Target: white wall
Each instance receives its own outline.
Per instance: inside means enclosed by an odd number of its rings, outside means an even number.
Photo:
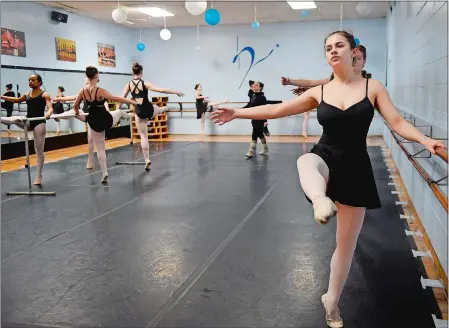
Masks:
[[[393,12],[388,18],[388,87],[394,103],[401,110],[414,115],[423,120],[417,125],[432,125],[434,137],[447,139],[448,102],[447,95],[447,51],[448,33],[447,2],[396,2]],[[448,273],[448,215],[424,180],[398,147],[395,141],[391,140],[389,130],[384,128],[384,137],[396,163],[409,193],[439,258]],[[447,175],[447,164],[435,156],[429,159],[420,159],[419,162],[434,179]],[[421,146],[406,145],[411,153],[421,150]],[[441,186],[442,190],[447,194],[447,186]],[[429,128],[423,128],[423,132],[429,132]]]
[[[1,65],[10,65],[59,69],[78,70],[84,70],[87,65],[97,66],[100,71],[108,72],[131,73],[132,62],[136,53],[135,48],[136,40],[130,37],[134,31],[118,24],[112,24],[65,12],[59,8],[55,10],[69,15],[67,24],[54,22],[50,20],[51,7],[29,2],[0,2],[1,10],[1,26],[7,28],[24,32],[26,44],[26,57],[18,57],[1,55]],[[61,84],[65,89],[65,95],[74,95],[83,87],[85,75],[81,73],[71,73],[36,71],[42,76],[45,88],[52,97],[56,96],[57,88]],[[17,83],[22,94],[29,90],[27,77],[33,72],[26,70],[1,69],[1,85],[2,91],[7,83],[14,83],[14,91]],[[60,61],[56,60],[55,37],[74,40],[76,44],[77,62]],[[97,42],[114,45],[116,54],[116,68],[98,66],[97,49]],[[125,83],[129,81],[130,76],[112,75],[101,75],[100,85],[115,94],[122,94]],[[66,131],[69,127],[74,131],[84,131],[84,125],[75,120],[61,122],[61,129]],[[55,130],[54,120],[50,120],[47,125],[47,129],[51,131]],[[1,115],[6,115],[3,111]]]
[[[259,80],[265,83],[265,94],[270,100],[291,99],[290,87],[283,87],[280,83],[281,76],[311,79],[319,79],[329,76],[331,71],[325,60],[324,53],[324,39],[331,32],[339,29],[340,21],[316,21],[312,22],[297,22],[266,24],[255,30],[249,25],[200,27],[200,51],[196,50],[197,42],[197,28],[171,28],[172,38],[168,41],[161,41],[158,29],[144,30],[142,37],[148,48],[141,54],[140,60],[145,69],[145,79],[159,86],[180,90],[186,94],[184,101],[194,101],[194,85],[200,82],[203,86],[204,94],[214,100],[229,98],[233,101],[247,101],[248,79]],[[344,22],[343,28],[352,30],[355,34],[368,49],[368,60],[366,68],[377,79],[385,83],[386,55],[386,20],[381,19],[348,20]],[[171,114],[169,122],[169,131],[173,134],[198,134],[200,125],[196,118],[196,113],[185,113],[181,120],[177,114]],[[273,54],[266,60],[252,68],[240,90],[239,85],[249,65],[249,56],[245,53],[240,60],[240,70],[232,61],[237,52],[237,35],[239,39],[239,49],[251,45],[256,51],[256,61],[267,55],[271,49],[275,48]],[[269,121],[272,134],[301,134],[302,116]],[[223,134],[250,134],[251,126],[248,121],[236,121],[219,128],[213,126],[208,121],[206,133]],[[316,120],[316,116],[312,113],[309,125],[309,134],[320,135],[322,130]],[[383,124],[378,116],[373,123],[370,134],[382,135]],[[170,101],[176,101],[178,97],[169,95]]]

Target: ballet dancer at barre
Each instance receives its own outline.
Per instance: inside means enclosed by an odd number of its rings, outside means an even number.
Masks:
[[[106,109],[105,104],[106,100],[129,104],[136,105],[136,101],[112,95],[106,90],[96,85],[100,82],[98,68],[89,65],[86,69],[86,77],[89,79],[87,85],[80,90],[75,100],[74,107],[75,115],[80,115],[80,110],[79,108],[81,101],[86,102],[89,109],[89,113],[86,120],[86,116],[80,116],[80,119],[87,121],[89,132],[91,135],[93,143],[97,150],[97,156],[103,175],[101,183],[107,183],[108,176],[105,147],[105,131],[112,128],[121,118],[128,119],[130,115],[122,111],[118,106],[116,110],[110,112]]]
[[[20,116],[13,116],[1,119],[1,123],[6,124],[15,124],[20,128],[25,130],[25,124],[22,120],[26,118],[30,118],[45,117],[45,119],[34,121],[30,121],[28,131],[33,131],[34,145],[37,161],[37,170],[34,185],[41,185],[42,181],[42,171],[44,163],[44,151],[46,131],[46,119],[49,119],[53,112],[53,109],[50,96],[46,91],[41,90],[41,86],[43,82],[41,76],[37,74],[30,75],[28,80],[31,91],[23,95],[19,98],[13,97],[1,96],[1,99],[9,102],[18,103],[26,101],[27,107],[27,112],[26,117]],[[45,109],[47,106],[47,114],[45,114]]]
[[[136,125],[140,136],[141,146],[145,161],[145,169],[148,173],[150,169],[151,163],[149,152],[148,131],[147,121],[164,112],[168,107],[160,107],[149,101],[148,94],[149,90],[156,92],[168,94],[175,94],[179,97],[183,97],[185,95],[181,92],[157,87],[150,83],[142,81],[143,68],[140,64],[136,63],[132,65],[133,79],[125,85],[123,98],[126,98],[130,92],[132,99],[136,101],[135,112]],[[118,105],[120,108],[121,104]]]
[[[227,103],[230,101],[228,100],[219,101],[211,102],[209,101],[209,97],[203,96],[202,91],[202,85],[200,84],[196,84],[194,88],[195,90],[195,95],[197,114],[197,119],[201,119],[201,125],[200,136],[203,137],[204,135],[205,122],[206,114],[207,110],[212,111],[214,106],[218,106],[218,105]]]
[[[88,158],[86,168],[89,169],[93,169],[93,165],[94,145],[90,131],[90,129],[87,129],[88,153]],[[79,115],[74,117],[83,122],[87,121],[86,120],[84,114],[88,112],[88,103],[83,100],[83,109],[79,109]],[[52,98],[54,102],[60,102],[73,101],[77,98],[76,94],[75,96],[66,96]],[[60,119],[68,119],[73,117],[67,117],[67,114],[71,115],[75,115],[75,111],[72,107],[72,109],[62,114],[53,114],[53,117]],[[87,85],[90,79],[85,78],[85,85]],[[108,109],[107,103],[105,103],[106,108]]]
[[[5,109],[7,114],[7,117],[11,117],[13,112],[13,102],[10,102],[6,101],[1,103],[1,107]],[[4,94],[4,96],[9,97],[15,97],[15,92],[12,90],[13,86],[12,84],[7,84],[6,87],[6,91]],[[9,136],[11,134],[10,125],[7,125],[7,130]]]
[[[334,77],[332,72],[330,77],[325,79],[317,80],[292,79],[284,77],[281,78],[282,85],[290,85],[297,86],[297,88],[293,89],[292,93],[298,96],[312,87],[329,83]],[[358,45],[356,48],[358,51],[354,58],[353,67],[355,75],[359,75],[360,74],[364,77],[371,77],[371,74],[363,70],[366,62],[366,47],[362,45]],[[307,131],[309,116],[309,112],[305,112],[304,116],[302,135],[306,140],[308,138]]]
[[[330,34],[325,40],[324,49],[327,62],[333,70],[334,78],[330,83],[309,89],[300,96],[280,104],[243,109],[220,108],[211,114],[212,120],[217,124],[222,125],[236,118],[261,120],[277,118],[304,113],[317,107],[318,122],[323,126],[323,133],[320,140],[309,153],[302,155],[297,162],[300,182],[308,201],[312,203],[315,221],[326,224],[332,216],[337,215],[336,247],[330,264],[331,270],[328,291],[320,297],[326,313],[325,319],[330,327],[344,327],[338,306],[339,301],[350,270],[352,260],[357,241],[364,219],[366,209],[373,209],[381,207],[373,172],[366,144],[367,134],[376,108],[393,130],[404,138],[421,144],[434,155],[437,147],[447,148],[442,142],[427,137],[402,117],[395,108],[385,87],[378,81],[355,73],[353,69],[353,61],[358,52],[353,35],[345,31],[337,31]]]

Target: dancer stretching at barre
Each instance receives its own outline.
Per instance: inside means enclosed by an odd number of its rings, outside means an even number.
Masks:
[[[86,116],[80,116],[82,117],[87,121],[92,139],[97,151],[97,156],[103,175],[101,183],[107,183],[108,175],[105,148],[105,131],[117,124],[122,117],[126,119],[129,118],[129,114],[123,112],[118,108],[110,113],[105,106],[106,99],[113,101],[135,105],[138,103],[135,101],[120,97],[114,96],[104,89],[98,87],[97,84],[99,81],[99,73],[96,67],[88,66],[86,69],[86,75],[89,80],[86,86],[80,90],[75,101],[74,106],[75,115],[79,115],[79,106],[82,100],[87,103],[89,110],[89,114],[86,119]]]
[[[45,119],[29,122],[29,131],[33,131],[34,141],[34,146],[37,159],[37,170],[34,185],[41,185],[42,181],[42,171],[44,163],[44,152],[46,129],[46,122],[45,118],[49,119],[53,112],[53,109],[50,96],[49,94],[40,88],[43,82],[41,76],[38,74],[31,74],[28,80],[29,86],[32,90],[19,98],[2,96],[1,99],[9,102],[18,103],[26,101],[27,107],[27,111],[26,118],[35,118],[41,117]],[[20,128],[25,129],[25,122],[19,122],[26,117],[20,116],[12,116],[10,117],[1,119],[1,123],[6,124],[15,124]],[[47,107],[47,113],[45,116],[45,107]],[[29,133],[26,130],[25,133]]]
[[[90,129],[87,129],[88,153],[88,158],[86,168],[89,169],[93,169],[93,165],[94,145],[90,131]],[[83,100],[83,109],[79,109],[79,115],[75,116],[79,121],[86,122],[85,113],[88,113],[88,103]],[[72,109],[62,114],[54,114],[52,117],[59,119],[67,119],[72,118],[66,115],[75,115],[75,111],[76,110]],[[53,98],[53,102],[58,102],[73,101],[77,98],[76,94],[75,96],[67,96],[57,97]],[[85,78],[85,85],[88,85],[89,79]],[[108,109],[107,103],[105,103],[106,108]]]
[[[170,94],[175,94],[182,98],[185,95],[181,92],[157,87],[148,82],[144,82],[142,79],[143,72],[143,68],[140,64],[136,63],[132,66],[133,76],[134,74],[133,80],[126,84],[124,91],[123,98],[126,98],[130,92],[132,97],[137,103],[135,106],[135,114],[136,124],[141,140],[141,146],[145,161],[145,169],[148,173],[150,169],[151,163],[149,152],[148,131],[148,126],[147,124],[148,120],[164,112],[168,107],[160,107],[149,102],[148,94],[148,90],[161,93]],[[121,104],[118,105],[120,108]]]
[[[333,72],[330,77],[325,79],[317,80],[292,79],[284,77],[281,78],[282,85],[293,85],[299,87],[292,90],[292,94],[299,96],[310,88],[313,87],[329,83],[334,77]],[[353,69],[355,75],[361,75],[370,78],[371,74],[363,70],[366,62],[366,47],[362,45],[359,45],[355,48],[358,50],[355,55],[353,61]],[[303,127],[302,136],[307,139],[307,129],[309,117],[309,112],[305,112],[304,115]]]
[[[1,103],[1,107],[5,109],[7,114],[7,117],[11,117],[13,112],[13,103],[11,102],[6,101]],[[11,84],[7,84],[6,87],[6,91],[4,94],[4,96],[9,97],[15,97],[15,94],[13,90],[12,92],[13,85]],[[7,125],[7,130],[9,136],[11,134],[10,125]]]
[[[209,97],[203,96],[202,93],[202,85],[200,84],[196,84],[194,88],[195,90],[196,107],[197,111],[197,119],[201,119],[201,130],[200,134],[202,138],[204,136],[205,118],[208,107],[211,112],[213,110],[213,106],[217,106],[221,104],[227,103],[230,101],[228,100],[212,102],[209,102]]]
[[[377,80],[366,78],[355,74],[352,66],[354,57],[357,53],[354,36],[346,31],[337,31],[330,34],[325,41],[324,48],[327,62],[333,69],[334,79],[324,86],[315,87],[305,92],[300,96],[281,104],[260,106],[246,109],[219,109],[211,114],[212,120],[220,126],[236,118],[255,119],[259,120],[272,119],[303,113],[317,107],[318,122],[323,126],[323,134],[320,140],[309,153],[302,155],[297,162],[300,182],[309,202],[313,204],[314,217],[317,222],[325,225],[336,213],[337,217],[336,248],[330,264],[331,269],[328,290],[321,298],[326,314],[325,318],[329,327],[343,327],[343,322],[340,316],[338,305],[341,294],[349,273],[354,252],[363,222],[366,209],[372,209],[381,207],[366,143],[367,134],[375,111],[374,105],[394,131],[406,139],[420,143],[434,155],[437,147],[446,148],[442,142],[427,137],[400,116],[390,99],[387,89]]]

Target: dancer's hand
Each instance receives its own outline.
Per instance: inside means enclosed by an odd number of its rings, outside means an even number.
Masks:
[[[210,117],[211,119],[215,124],[222,125],[234,119],[235,117],[235,111],[234,109],[226,108],[218,108],[216,111],[212,112]]]
[[[54,97],[52,101],[55,102],[56,102],[60,101],[60,97]]]
[[[52,115],[47,113],[45,116],[45,117],[47,120],[50,119],[51,116]]]
[[[183,97],[184,95],[184,93],[180,92],[176,92],[176,95],[179,97]]]
[[[429,151],[433,154],[437,153],[435,151],[435,149],[438,147],[442,147],[443,149],[447,149],[446,145],[441,141],[432,139],[430,138],[426,138],[422,143],[428,151]]]
[[[281,81],[282,85],[290,85],[290,79],[285,77],[281,77]]]

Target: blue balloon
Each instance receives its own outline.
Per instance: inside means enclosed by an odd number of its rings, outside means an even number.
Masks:
[[[259,28],[260,24],[259,22],[255,21],[252,23],[252,27],[255,29]]]
[[[307,17],[309,13],[309,11],[307,10],[303,10],[300,12],[300,16],[303,17]]]
[[[220,21],[220,15],[219,11],[213,8],[209,8],[205,13],[205,21],[210,25],[217,25]]]
[[[141,42],[139,42],[136,47],[137,47],[137,50],[140,51],[144,51],[145,47],[145,44]]]
[[[357,38],[355,38],[355,40],[356,46],[360,45],[360,40]]]

